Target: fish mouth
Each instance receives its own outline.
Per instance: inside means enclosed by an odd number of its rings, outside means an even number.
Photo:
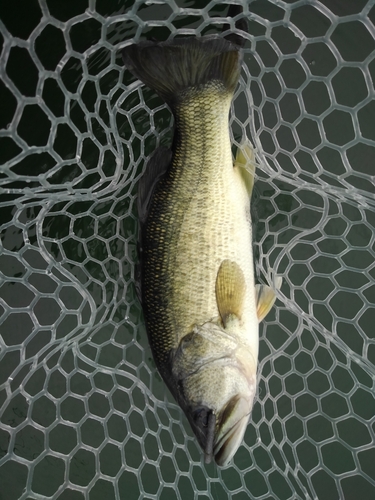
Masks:
[[[215,445],[213,452],[215,459],[216,465],[223,466],[227,465],[234,455],[242,442],[243,438],[248,422],[248,416],[244,416],[223,436],[221,438]]]
[[[227,465],[234,455],[242,442],[248,422],[251,408],[251,405],[248,399],[240,396],[234,396],[228,403],[221,417],[217,433],[213,450],[213,454],[217,465],[222,466]]]
[[[241,443],[247,426],[251,408],[251,402],[246,398],[238,395],[231,398],[219,416],[213,410],[206,406],[202,405],[195,409],[192,413],[192,427],[203,450],[204,454],[205,463],[209,463],[214,459],[217,465],[222,466],[226,466],[233,457]]]
[[[205,463],[210,463],[212,459],[213,455],[214,441],[215,436],[216,420],[216,416],[213,410],[205,406],[201,406],[195,410],[193,414],[193,419],[194,421],[192,427],[203,450],[205,459]]]

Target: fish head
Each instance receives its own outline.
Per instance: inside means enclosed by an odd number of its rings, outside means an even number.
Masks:
[[[183,338],[172,359],[173,392],[176,399],[182,407],[205,454],[205,459],[208,464],[214,457],[217,464],[223,466],[231,460],[241,443],[246,429],[251,411],[256,390],[256,361],[247,347],[238,342],[237,338],[224,330],[220,325],[213,323],[207,323],[202,326],[194,328],[192,332]]]

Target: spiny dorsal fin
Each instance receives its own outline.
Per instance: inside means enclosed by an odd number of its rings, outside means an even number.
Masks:
[[[216,282],[216,298],[219,311],[225,328],[229,319],[234,316],[240,319],[242,315],[246,286],[245,279],[242,270],[236,262],[228,260],[224,260],[221,265],[218,272]]]
[[[247,191],[250,197],[252,192],[254,183],[254,177],[256,165],[254,149],[250,141],[247,138],[240,146],[237,151],[236,158],[234,163],[234,167],[239,169],[240,174],[246,187]]]
[[[257,311],[258,321],[260,322],[264,319],[271,309],[276,299],[276,295],[274,290],[270,287],[266,285],[261,285],[259,284],[255,286],[257,307]],[[277,277],[276,280],[275,285],[278,290],[281,286],[282,282],[282,277]]]

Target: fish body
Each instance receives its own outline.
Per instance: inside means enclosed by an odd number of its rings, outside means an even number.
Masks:
[[[252,149],[246,143],[233,163],[228,123],[230,105],[240,72],[241,52],[238,47],[220,37],[204,37],[161,44],[145,43],[128,47],[123,52],[125,65],[138,77],[162,96],[171,107],[175,118],[175,133],[172,150],[158,149],[150,160],[139,187],[141,297],[149,339],[156,365],[173,395],[184,411],[204,451],[207,463],[214,457],[219,465],[227,465],[242,441],[252,407],[256,389],[259,311],[268,312],[274,301],[274,293],[261,293],[254,283],[250,208],[250,196],[253,183],[253,172],[250,166],[254,161]],[[259,308],[259,294],[264,308]]]

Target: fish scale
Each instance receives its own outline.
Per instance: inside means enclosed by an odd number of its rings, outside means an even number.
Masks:
[[[190,332],[194,324],[201,324],[219,316],[215,294],[215,286],[218,268],[224,259],[230,259],[239,263],[245,274],[248,285],[244,321],[248,318],[257,323],[252,270],[251,226],[249,222],[249,208],[248,195],[239,183],[240,178],[234,174],[228,124],[228,116],[231,96],[218,84],[201,90],[176,109],[176,125],[178,133],[173,161],[167,176],[160,182],[155,191],[145,233],[145,240],[150,242],[143,249],[144,285],[146,300],[145,314],[153,345],[154,356],[161,360],[167,357],[171,348],[176,348],[183,336]],[[164,307],[155,311],[155,297],[164,297]],[[153,264],[159,261],[163,271],[159,275],[154,275]],[[244,332],[243,341],[248,342],[248,335]],[[195,99],[195,106],[190,105],[191,99]],[[163,231],[163,240],[159,235]]]

